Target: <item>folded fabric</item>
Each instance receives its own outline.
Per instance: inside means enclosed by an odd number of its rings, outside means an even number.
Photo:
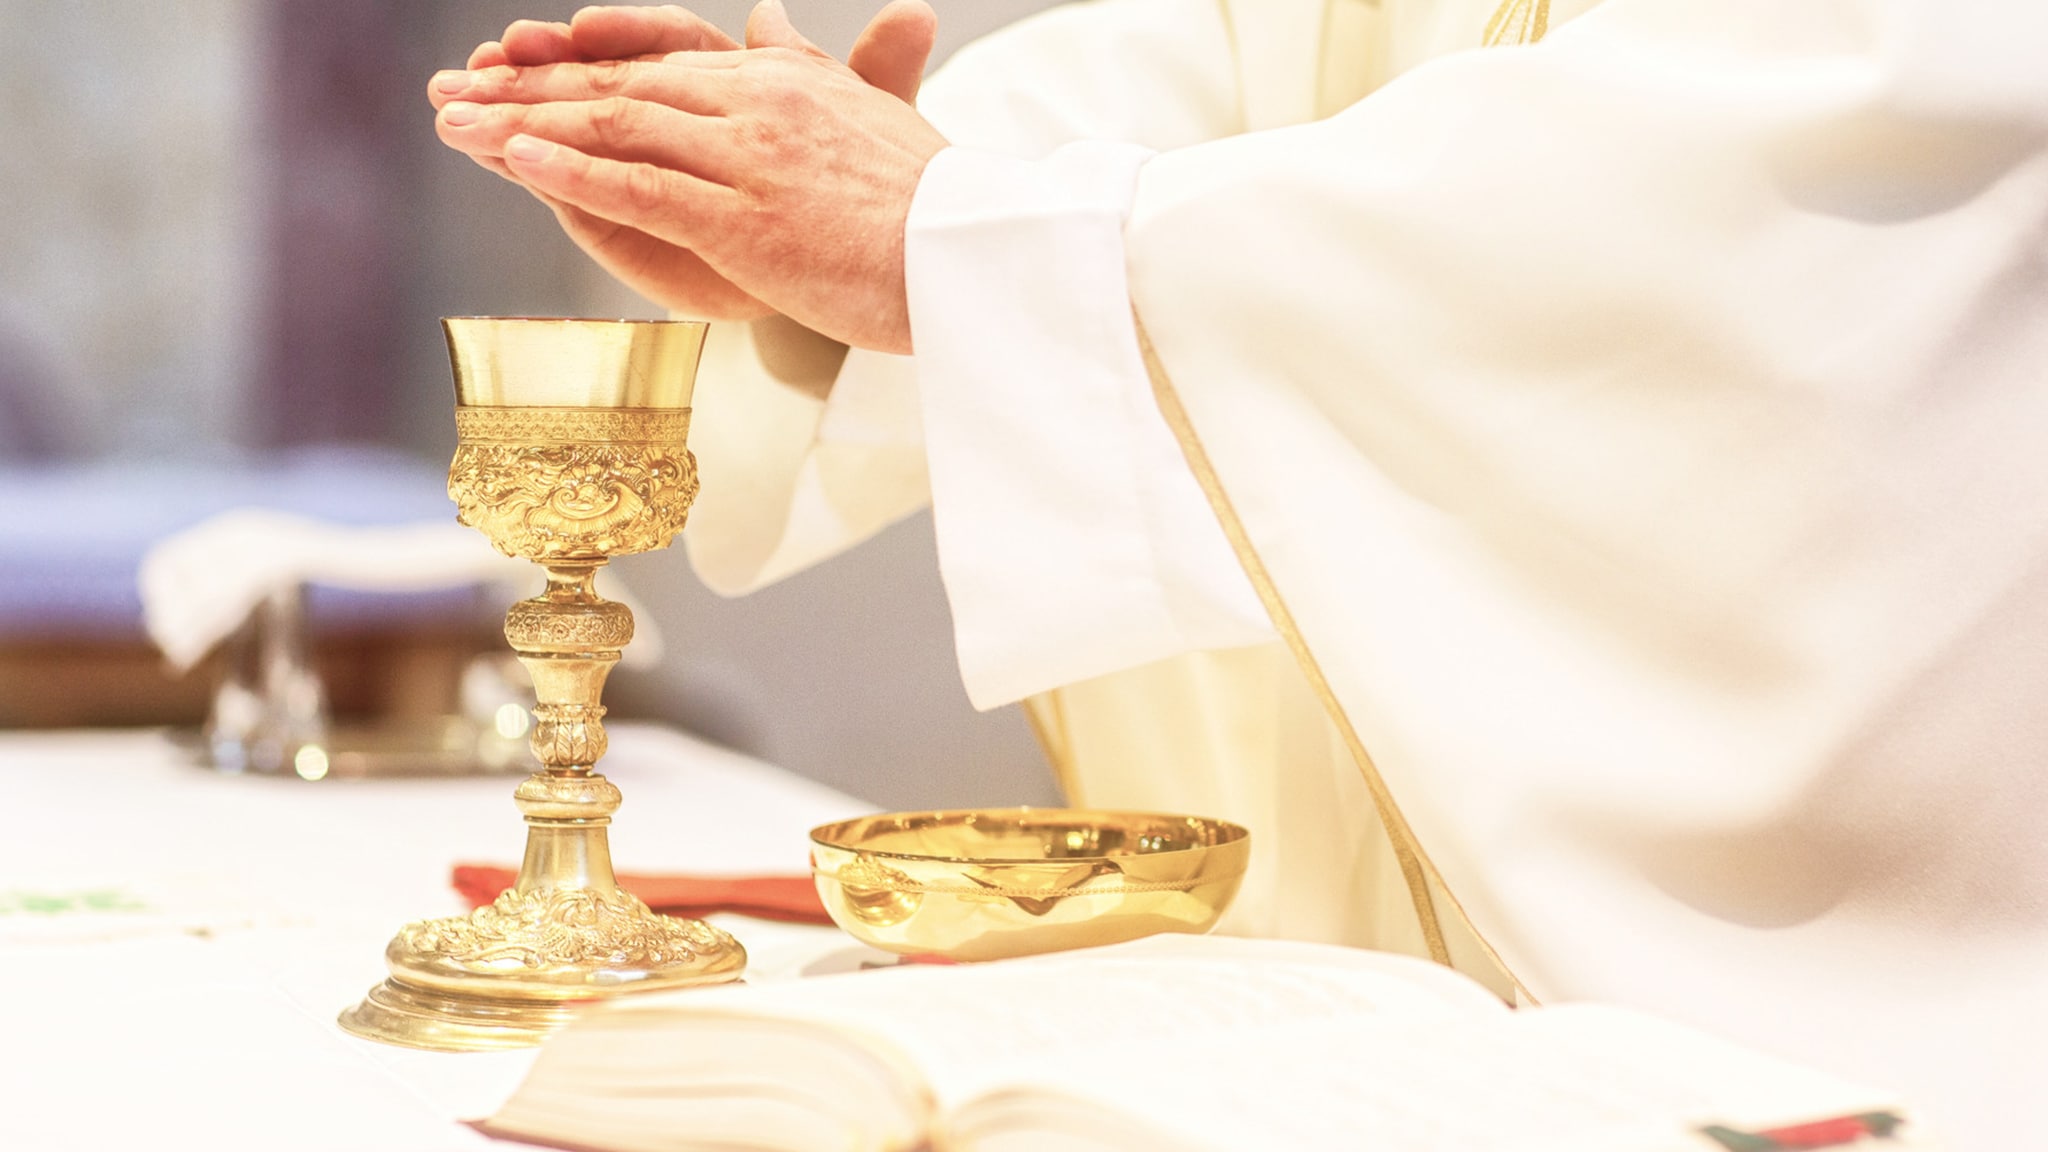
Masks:
[[[695,918],[717,913],[732,913],[780,921],[827,925],[832,924],[810,875],[748,876],[641,875],[621,873],[616,878],[620,886],[662,914]],[[516,881],[517,870],[505,867],[465,864],[453,868],[452,884],[474,908],[491,902]]]
[[[372,592],[412,592],[482,583],[507,584],[507,600],[539,590],[542,575],[534,565],[498,554],[482,534],[449,520],[377,526],[343,525],[261,507],[227,511],[161,540],[144,556],[138,576],[146,629],[174,667],[191,667],[249,618],[257,606],[274,593],[309,584]],[[658,661],[661,644],[649,614],[636,611],[636,636],[623,653],[628,664]],[[638,608],[609,573],[601,593]]]

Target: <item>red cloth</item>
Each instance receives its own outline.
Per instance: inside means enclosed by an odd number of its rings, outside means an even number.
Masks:
[[[810,876],[755,876],[751,877],[620,874],[616,878],[622,888],[638,897],[659,913],[697,919],[713,913],[735,913],[766,919],[826,925],[832,924]],[[454,867],[452,884],[474,908],[488,904],[517,881],[516,869],[493,866],[466,864]]]

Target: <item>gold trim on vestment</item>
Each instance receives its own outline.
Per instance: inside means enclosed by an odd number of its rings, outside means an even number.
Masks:
[[[1188,463],[1271,620],[1288,645],[1307,680],[1339,732],[1370,793],[1411,896],[1431,960],[1453,967],[1429,883],[1434,880],[1453,912],[1487,956],[1513,984],[1519,1002],[1538,1003],[1478,929],[1427,856],[1331,686],[1246,531],[1216,473],[1136,310],[1132,313],[1141,354],[1161,414],[1179,442]]]
[[[1547,32],[1550,6],[1550,0],[1505,0],[1488,21],[1485,27],[1482,44],[1487,47],[1532,44],[1542,39]]]
[[[1087,806],[1079,787],[1080,776],[1074,762],[1072,736],[1066,717],[1065,703],[1060,689],[1056,688],[1020,701],[1021,710],[1052,770],[1056,783],[1067,806]]]
[[[1239,41],[1232,11],[1231,0],[1217,0],[1217,7],[1222,23],[1227,48],[1231,57],[1237,97],[1238,132],[1250,131],[1250,119],[1245,97],[1247,87],[1243,70],[1243,51]]]
[[[1319,118],[1330,113],[1325,108],[1324,94],[1327,90],[1329,81],[1330,34],[1332,20],[1332,11],[1336,0],[1323,0],[1319,22],[1318,49],[1316,54],[1313,96],[1315,115]]]

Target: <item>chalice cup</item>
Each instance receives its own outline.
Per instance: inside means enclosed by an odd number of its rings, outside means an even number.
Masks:
[[[694,459],[686,447],[690,399],[706,326],[696,323],[478,317],[443,320],[454,371],[458,441],[448,480],[460,521],[485,533],[499,550],[543,566],[546,590],[508,610],[505,634],[537,688],[530,742],[542,768],[518,786],[513,797],[529,828],[517,885],[472,914],[406,924],[385,950],[389,977],[340,1018],[345,1030],[374,1040],[437,1050],[485,1050],[533,1045],[567,1021],[579,1001],[735,980],[745,968],[745,952],[731,936],[702,922],[659,915],[615,884],[606,831],[622,794],[592,768],[607,750],[600,691],[634,629],[629,608],[596,595],[592,579],[611,556],[663,549],[682,528],[698,487]]]

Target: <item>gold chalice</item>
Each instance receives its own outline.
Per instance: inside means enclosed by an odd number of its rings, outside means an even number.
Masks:
[[[452,317],[443,321],[455,374],[458,440],[448,482],[461,522],[483,531],[500,551],[532,560],[546,570],[546,589],[508,611],[505,634],[537,688],[531,746],[543,767],[514,790],[529,833],[517,884],[491,904],[468,915],[424,920],[405,926],[385,949],[389,978],[340,1019],[349,1032],[385,1042],[443,1051],[530,1046],[567,1021],[577,1001],[737,979],[746,964],[744,949],[727,934],[698,921],[661,916],[615,885],[606,830],[622,794],[592,767],[606,751],[600,691],[634,630],[631,611],[594,593],[593,577],[611,556],[661,549],[682,529],[699,484],[687,445],[688,408],[706,326],[696,323]]]

